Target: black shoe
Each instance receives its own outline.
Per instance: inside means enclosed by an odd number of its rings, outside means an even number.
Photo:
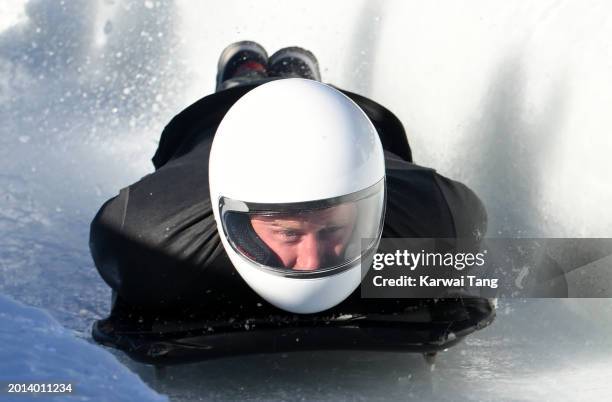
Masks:
[[[321,81],[321,77],[316,57],[308,50],[298,47],[287,47],[279,50],[270,57],[268,61],[268,74],[273,77],[294,78],[303,78]]]
[[[218,64],[218,69],[216,85],[218,91],[223,83],[229,79],[241,77],[257,79],[267,77],[268,59],[266,50],[262,46],[255,42],[251,41],[243,41],[233,43],[226,47],[221,54]]]

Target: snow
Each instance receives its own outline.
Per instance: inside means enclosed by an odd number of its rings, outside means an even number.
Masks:
[[[488,236],[612,237],[610,167],[612,115],[608,110],[612,100],[611,69],[612,5],[604,1],[476,1],[438,2],[319,0],[298,3],[279,0],[209,2],[120,0],[76,1],[10,0],[0,6],[0,292],[28,305],[43,308],[62,325],[41,338],[48,343],[69,333],[89,341],[91,323],[108,313],[110,292],[96,272],[88,252],[88,225],[101,203],[153,169],[150,160],[163,127],[180,109],[213,90],[217,57],[224,46],[233,41],[253,38],[273,52],[282,46],[299,45],[311,49],[319,59],[324,80],[380,101],[399,116],[407,130],[416,161],[466,183],[484,200],[490,217]],[[466,400],[604,400],[612,394],[611,300],[570,300],[501,300],[497,322],[438,357],[432,372],[420,356],[391,353],[342,352],[302,353],[224,359],[172,368],[165,379],[156,379],[151,368],[133,362],[115,351],[116,357],[150,386],[174,400],[381,400],[385,399]],[[2,353],[21,353],[15,346],[28,331],[14,332],[2,325],[2,334],[16,340],[3,344]],[[23,361],[33,365],[56,362],[46,350],[43,359],[30,354]],[[3,311],[21,311],[3,299]],[[87,359],[108,363],[108,355]],[[134,381],[124,384],[137,389]],[[3,364],[0,375],[8,375]]]
[[[152,391],[140,378],[125,367],[111,353],[77,338],[43,310],[25,306],[0,294],[0,359],[2,366],[0,373],[0,382],[4,388],[0,392],[1,400],[13,399],[17,401],[38,400],[43,396],[47,400],[62,400],[67,399],[81,401],[165,401],[169,399]],[[6,387],[8,383],[17,383],[21,384],[30,382],[37,384],[72,384],[72,392],[70,396],[47,393],[38,395],[7,394]]]

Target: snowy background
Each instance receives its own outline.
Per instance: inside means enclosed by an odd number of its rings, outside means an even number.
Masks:
[[[324,81],[371,97],[394,111],[406,126],[416,162],[466,183],[482,197],[490,214],[489,236],[612,237],[612,171],[608,159],[612,152],[612,44],[612,5],[605,1],[468,1],[428,2],[406,1],[233,1],[1,0],[0,13],[0,292],[28,305],[43,308],[66,328],[66,334],[90,342],[90,324],[108,313],[110,292],[96,273],[87,248],[89,223],[102,202],[153,169],[150,160],[163,126],[183,108],[213,90],[218,54],[229,42],[245,39],[257,40],[272,53],[282,46],[299,45],[312,50],[319,59]],[[132,362],[119,353],[115,356],[156,390],[175,400],[293,400],[297,399],[344,400],[424,399],[433,400],[607,400],[612,394],[612,300],[515,300],[501,302],[496,323],[441,356],[432,372],[420,356],[390,353],[305,353],[225,359],[169,369],[166,379],[155,379],[152,368]],[[55,328],[46,318],[3,298],[1,355],[14,359],[36,359],[38,355],[16,353],[25,329],[12,323],[27,320]],[[117,395],[139,385],[136,376],[119,385],[100,376]],[[2,365],[2,378],[26,376],[27,367]],[[81,376],[59,360],[53,371]],[[102,361],[103,349],[96,347],[88,361]]]

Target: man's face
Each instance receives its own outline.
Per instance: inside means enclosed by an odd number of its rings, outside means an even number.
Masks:
[[[341,260],[354,228],[357,216],[357,207],[351,203],[347,203],[321,210],[291,215],[287,214],[271,216],[255,215],[251,216],[251,223],[256,233],[279,258],[285,268],[290,268],[296,270],[313,270],[338,264]]]

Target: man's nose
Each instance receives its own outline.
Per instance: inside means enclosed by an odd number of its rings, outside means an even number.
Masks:
[[[297,263],[294,269],[301,270],[314,270],[320,268],[321,262],[321,246],[318,237],[316,233],[310,233],[303,236],[299,246]]]

